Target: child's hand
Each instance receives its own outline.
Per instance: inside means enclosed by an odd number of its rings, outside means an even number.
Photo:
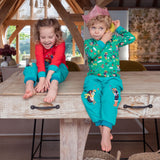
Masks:
[[[40,93],[44,92],[45,84],[45,77],[41,77],[39,80],[39,81],[36,87],[35,88],[36,92]]]
[[[112,32],[109,30],[102,36],[101,41],[103,41],[105,43],[109,41],[112,37]]]
[[[120,26],[120,20],[114,20],[116,21],[112,21],[115,26],[115,30],[116,29]]]
[[[50,80],[52,76],[52,74],[55,72],[51,70],[49,70],[47,74],[47,76],[45,80],[45,91],[47,91],[49,89],[50,85]]]

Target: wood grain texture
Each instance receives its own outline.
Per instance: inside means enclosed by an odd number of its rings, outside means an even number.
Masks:
[[[60,119],[60,160],[82,160],[86,141],[90,126],[90,123],[88,123],[89,117],[81,100],[81,92],[82,94],[84,80],[87,74],[86,72],[70,72],[65,82],[60,84],[58,94],[56,100],[51,104],[56,105],[60,105],[60,109],[46,109],[48,110],[30,109],[31,105],[39,106],[43,103],[43,99],[46,93],[36,95],[28,100],[24,100],[22,97],[25,90],[25,86],[23,82],[23,75],[21,71],[15,73],[9,78],[7,80],[0,84],[0,118],[9,119]],[[160,84],[159,86],[160,78],[160,71],[144,71],[142,72],[122,72],[121,75],[123,82],[124,86],[124,90],[122,93],[122,100],[119,106],[118,114],[118,118],[128,119],[129,118],[160,118]],[[149,104],[153,104],[153,108],[137,109],[127,108],[123,108],[124,103],[131,106],[144,106]]]
[[[16,3],[15,0],[9,0],[11,1],[6,1],[0,10],[1,15],[0,18],[0,24],[2,24],[7,16],[9,12],[9,11],[14,5]]]
[[[82,160],[83,158],[83,154],[85,146],[86,141],[91,124],[89,121],[89,123],[83,119],[70,119],[69,121],[67,120],[60,120],[60,134],[61,132],[60,140],[61,138],[60,145],[60,150],[62,151],[60,154],[61,160]],[[74,153],[72,154],[67,154],[69,153]]]
[[[140,71],[134,72],[120,72],[123,83],[124,89],[122,93],[122,96],[139,95],[144,95],[149,94],[149,95],[153,94],[160,95],[160,84],[159,86],[160,78],[160,72],[158,71]],[[84,80],[87,74],[87,72],[70,72],[67,78],[64,82],[59,85],[59,88],[58,95],[79,95],[82,93]],[[24,80],[23,73],[19,71],[19,72],[14,73],[11,77],[4,82],[0,84],[0,95],[23,95],[24,91],[24,86],[25,88],[23,81]],[[46,95],[46,93],[40,93],[42,94],[37,94],[40,95]]]
[[[81,99],[81,94],[83,90],[83,86],[84,80],[87,74],[86,72],[70,72],[65,82],[61,83],[59,86],[58,95],[56,99],[52,104],[55,105],[60,105],[60,109],[46,110],[31,110],[30,107],[32,105],[39,106],[40,103],[43,103],[43,99],[46,93],[40,93],[25,101],[22,97],[25,90],[25,86],[23,82],[23,75],[20,71],[15,73],[7,80],[0,84],[0,118],[24,118],[28,119],[41,118],[54,119],[69,118],[77,118],[81,119],[85,118],[89,118]],[[121,77],[123,81],[124,89],[122,93],[122,100],[119,106],[118,114],[118,118],[160,118],[160,109],[159,105],[160,99],[160,84],[159,86],[160,78],[160,71],[144,71],[142,72],[121,72]],[[125,104],[132,106],[146,106],[152,103],[153,108],[138,109],[126,108],[122,107]]]
[[[105,7],[114,0],[96,0],[96,4],[100,6],[101,7]]]
[[[60,16],[63,20],[70,31],[72,35],[75,40],[78,47],[83,57],[84,57],[84,50],[83,39],[75,24],[73,22],[70,16],[70,15],[65,9],[59,0],[50,0],[50,1],[55,8],[59,14]]]

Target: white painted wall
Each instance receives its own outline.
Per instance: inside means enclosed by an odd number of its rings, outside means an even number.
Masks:
[[[128,30],[128,21],[129,23],[128,15],[128,11],[109,11],[110,14],[113,20],[115,20],[119,19],[120,21],[120,25],[127,30]],[[128,44],[127,46],[121,47],[119,53],[120,60],[128,60],[129,56],[129,51]]]

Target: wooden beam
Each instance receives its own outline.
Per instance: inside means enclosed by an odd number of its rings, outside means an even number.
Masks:
[[[96,0],[96,4],[101,7],[105,7],[114,0]]]
[[[16,26],[16,29],[12,34],[9,39],[9,44],[11,44],[14,39],[18,34],[24,27],[26,25],[22,25],[20,26]]]
[[[13,26],[20,25],[31,25],[37,22],[37,20],[14,20],[10,19],[12,20],[6,20],[3,25],[4,25],[5,28],[11,25],[15,25]]]
[[[82,16],[82,14],[70,14],[70,16],[73,22],[84,22]]]
[[[136,0],[136,7],[139,7],[140,5],[140,1],[142,0]]]
[[[19,34],[17,34],[16,39],[16,63],[19,64],[19,54],[20,56],[19,52],[19,48],[20,50],[19,45]]]
[[[123,3],[124,1],[123,0],[119,0],[119,7],[123,7]]]
[[[83,57],[84,57],[84,47],[83,43],[84,43],[80,33],[77,28],[75,24],[72,21],[70,17],[70,14],[68,13],[60,2],[59,0],[50,0],[50,1],[57,11],[64,22],[70,31],[72,35],[75,40],[78,47]]]
[[[33,20],[34,18],[34,12],[33,14],[34,10],[33,12],[34,9],[33,0],[30,0],[30,19]]]
[[[6,18],[8,14],[10,9],[14,6],[15,2],[15,0],[6,0],[4,4],[0,10],[0,24],[2,24]]]
[[[34,23],[31,27],[30,25],[30,60],[35,59],[36,59],[35,54],[35,47],[34,34]]]
[[[109,11],[110,10],[127,10],[132,8],[135,9],[135,8],[138,9],[143,9],[141,8],[145,9],[149,9],[154,8],[152,7],[140,7],[142,6],[137,7],[133,6],[134,7],[107,7]],[[158,5],[157,7],[154,7],[155,8],[159,9]]]
[[[33,2],[35,1],[31,0],[30,1],[30,9],[31,21],[27,21],[30,23],[30,58],[28,63],[31,62],[32,59],[35,59],[35,48],[34,37],[33,39],[34,35],[33,31],[34,29],[34,24],[38,21],[33,20],[34,18],[34,6]]]
[[[2,25],[0,25],[0,48],[1,48],[5,47],[3,46],[4,44],[3,45],[3,40],[2,37],[3,39],[2,29]]]
[[[72,40],[72,52],[73,50],[72,56],[76,56],[76,44],[74,38]],[[79,25],[77,26],[80,33],[81,33],[81,25]]]
[[[4,5],[5,1],[6,0],[1,0],[0,3],[0,8]]]
[[[91,1],[89,0],[76,0],[76,1],[79,5],[79,7],[80,5],[83,10],[89,10],[92,6],[93,8]]]
[[[110,10],[128,10],[128,7],[107,7],[109,11]],[[136,7],[131,7],[134,8]],[[129,8],[131,8],[130,6]]]
[[[153,0],[152,7],[157,7],[158,5],[158,0]]]
[[[20,47],[19,43],[20,45],[19,40],[19,33],[17,33],[16,38],[16,63],[19,64],[19,60],[20,58],[19,59],[20,55]],[[16,19],[19,19],[19,10],[18,8],[16,15]]]
[[[83,14],[84,13],[83,10],[76,1],[77,0],[66,0],[67,2],[76,14],[77,13]]]
[[[6,22],[5,20],[4,26],[7,26],[5,28],[9,26],[10,25],[16,25],[14,26],[18,25],[22,25],[20,24],[25,25],[31,25],[36,23],[38,21],[36,20],[7,20]],[[84,23],[83,19],[82,18],[82,14],[70,14],[70,18],[75,25],[81,25],[79,24],[83,25]],[[62,25],[66,24],[61,20],[59,20],[59,23]]]
[[[48,7],[47,0],[44,0],[44,18],[47,18],[48,16],[48,12],[47,11]]]

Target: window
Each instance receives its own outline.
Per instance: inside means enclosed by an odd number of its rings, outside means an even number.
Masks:
[[[71,58],[76,56],[81,57],[80,51],[76,45],[74,40],[67,27],[62,24],[64,24],[59,16],[57,12],[48,0],[25,0],[17,12],[11,20],[9,20],[9,25],[7,32],[7,39],[9,39],[10,35],[16,30],[16,26],[12,25],[23,26],[24,24],[24,28],[18,33],[18,36],[13,40],[11,45],[13,45],[16,49],[18,48],[17,52],[17,56],[12,58],[15,58],[18,64],[25,65],[29,59],[35,59],[34,50],[34,42],[32,38],[30,37],[33,37],[33,26],[36,20],[42,18],[49,17],[53,17],[53,14],[55,18],[59,19],[60,23],[62,26],[63,35],[66,43],[66,53],[65,51],[66,56],[66,60],[71,60]],[[69,6],[65,0],[61,0],[61,2],[64,7],[68,12],[73,13],[74,13],[70,6]],[[83,25],[83,22],[77,25],[77,26],[80,31]],[[18,38],[18,42],[17,40],[16,38]]]

